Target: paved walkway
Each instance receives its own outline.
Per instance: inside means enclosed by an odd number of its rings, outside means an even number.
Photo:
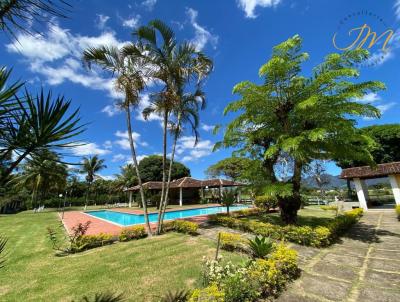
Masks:
[[[292,247],[299,251],[300,263],[303,275],[290,286],[276,301],[283,302],[312,302],[316,301],[323,302],[338,301],[353,302],[357,301],[380,302],[400,302],[400,223],[396,218],[393,210],[377,212],[371,211],[364,215],[360,222],[350,230],[347,236],[343,237],[340,243],[324,249],[317,249],[292,245]]]

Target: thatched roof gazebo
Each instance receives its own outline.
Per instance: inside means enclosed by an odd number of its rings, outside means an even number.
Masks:
[[[183,194],[185,189],[187,191],[199,189],[203,191],[205,189],[218,188],[220,197],[222,193],[223,188],[228,187],[236,187],[243,186],[244,184],[229,180],[223,179],[216,179],[198,180],[191,177],[184,177],[179,179],[171,181],[170,186],[170,190],[179,190],[179,205],[182,206],[183,204]],[[143,184],[143,188],[147,190],[154,190],[158,191],[162,189],[162,182],[156,181],[150,181]],[[140,189],[139,185],[133,187],[125,189],[125,191],[132,192],[138,191]]]

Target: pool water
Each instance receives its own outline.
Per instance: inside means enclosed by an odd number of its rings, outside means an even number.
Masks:
[[[128,226],[145,223],[143,214],[135,214],[112,211],[104,210],[98,211],[89,211],[84,213],[94,217],[106,220],[112,223],[122,226]],[[221,213],[227,212],[227,208],[220,206],[216,206],[214,207],[200,208],[181,210],[174,211],[170,211],[165,213],[165,220],[172,220],[182,218],[186,218],[195,216],[206,215]],[[243,205],[236,205],[229,208],[230,211],[235,211],[244,209],[249,208],[249,206]],[[157,213],[148,214],[150,222],[157,222]]]

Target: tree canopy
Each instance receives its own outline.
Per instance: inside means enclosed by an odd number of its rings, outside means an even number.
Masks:
[[[383,83],[376,81],[356,82],[359,75],[356,65],[368,59],[369,55],[367,51],[360,49],[327,55],[322,63],[313,68],[312,76],[302,76],[302,65],[310,56],[301,50],[303,40],[297,35],[274,47],[270,60],[260,68],[259,74],[262,79],[262,85],[247,81],[241,82],[234,87],[233,92],[240,96],[239,100],[230,103],[225,109],[225,114],[237,113],[236,117],[227,125],[223,140],[216,147],[236,148],[236,154],[249,155],[260,158],[272,184],[270,188],[272,194],[278,196],[282,219],[289,223],[295,222],[301,201],[300,193],[301,179],[304,168],[316,159],[347,158],[372,162],[372,156],[368,148],[374,141],[367,135],[359,135],[355,117],[380,117],[380,110],[369,104],[361,104],[355,100],[370,92],[375,92],[385,88]],[[290,178],[281,178],[277,166],[282,163],[290,173]],[[363,141],[364,149],[350,143],[356,138]]]
[[[143,182],[152,181],[162,181],[163,167],[163,161],[162,156],[156,155],[152,155],[147,157],[146,157],[140,161],[139,166],[140,173],[142,178]],[[171,173],[171,178],[172,180],[181,178],[186,176],[190,176],[190,169],[186,167],[186,166],[179,162],[173,162]],[[167,165],[170,165],[170,160],[167,158]]]

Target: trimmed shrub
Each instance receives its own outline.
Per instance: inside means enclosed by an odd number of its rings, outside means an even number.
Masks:
[[[321,209],[325,211],[332,210],[332,211],[336,211],[338,210],[338,206],[334,205],[329,205],[331,206],[327,205],[323,205],[325,206],[320,206]]]
[[[271,209],[276,208],[278,205],[278,201],[276,197],[275,196],[267,195],[263,195],[261,196],[257,196],[255,199],[255,205],[259,208],[260,208],[264,210],[268,213],[270,210]]]
[[[400,220],[400,205],[396,205],[395,209],[397,216],[398,220]]]
[[[216,302],[225,302],[225,296],[224,292],[220,290],[216,284],[211,284],[211,285],[203,289],[195,289],[192,294],[188,301],[191,302],[205,302],[209,301]]]
[[[211,222],[228,227],[248,232],[278,240],[284,239],[298,244],[317,247],[322,247],[331,244],[338,237],[348,230],[361,217],[363,212],[362,209],[353,209],[335,218],[325,226],[320,226],[313,228],[309,226],[301,226],[291,225],[283,226],[260,222],[252,220],[244,220],[219,214],[213,215],[210,219]]]
[[[130,240],[143,238],[147,236],[147,234],[146,230],[144,226],[135,226],[127,228],[126,228],[122,230],[119,236],[119,241],[123,242],[126,241],[130,241]]]
[[[193,235],[197,235],[198,233],[198,227],[199,227],[197,223],[183,220],[175,220],[164,223],[163,228],[164,232],[173,231]]]
[[[110,244],[113,242],[112,235],[101,233],[102,234],[94,235],[84,235],[80,237],[76,240],[75,245],[76,251],[81,251],[89,249],[106,245]]]
[[[236,233],[220,232],[220,240],[221,248],[230,251],[238,250],[239,251],[246,251],[246,246],[245,248],[246,241],[241,235]]]

